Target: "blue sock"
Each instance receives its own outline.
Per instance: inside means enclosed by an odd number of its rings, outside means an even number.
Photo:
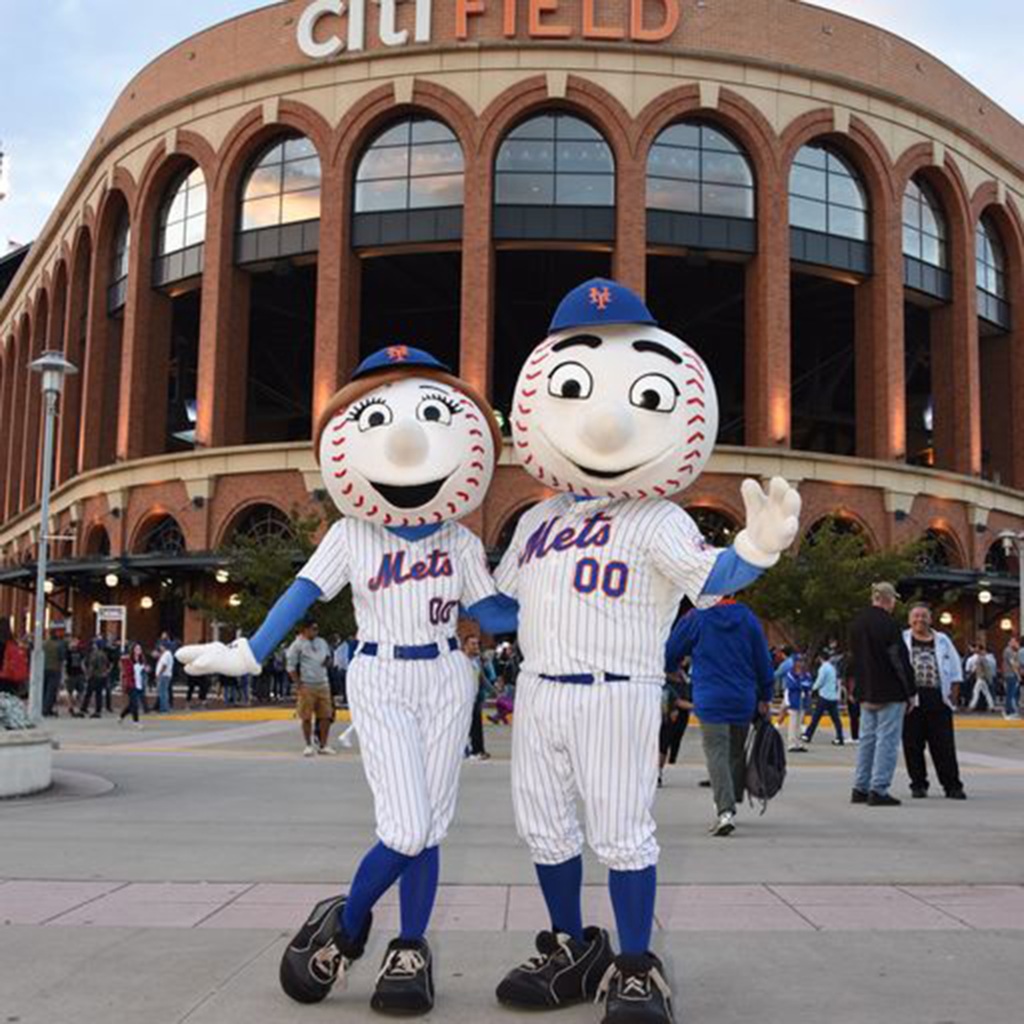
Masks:
[[[426,932],[434,905],[439,880],[439,849],[435,846],[425,850],[409,864],[400,877],[401,939],[408,941],[422,939]]]
[[[358,869],[350,887],[346,904],[342,916],[342,924],[347,934],[353,939],[361,933],[370,912],[379,899],[394,883],[405,869],[415,858],[398,853],[388,848],[381,843],[377,843],[365,856]]]
[[[581,899],[583,865],[581,855],[559,865],[536,865],[536,871],[552,923],[552,929],[569,935],[579,941],[583,941],[583,931]]]
[[[609,871],[609,888],[618,930],[621,952],[627,955],[639,955],[649,951],[653,926],[657,878],[657,868],[653,865],[641,871]]]

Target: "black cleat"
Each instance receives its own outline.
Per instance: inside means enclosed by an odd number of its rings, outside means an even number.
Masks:
[[[308,1004],[319,1002],[326,998],[338,977],[343,975],[349,965],[362,956],[372,923],[372,914],[368,919],[361,935],[354,939],[347,935],[341,923],[341,913],[347,900],[343,895],[323,901],[316,905],[303,926],[291,941],[282,958],[279,973],[280,984],[285,993],[295,1001]]]
[[[426,940],[409,940],[395,939],[390,942],[377,978],[376,987],[371,1000],[371,1008],[380,1013],[398,1015],[421,1015],[430,1012],[434,1003],[434,989],[432,973],[432,954]]]
[[[586,1001],[594,1001],[602,978],[613,962],[609,936],[604,929],[591,927],[584,930],[584,942],[579,942],[566,934],[547,931],[539,933],[536,940],[537,955],[510,971],[498,986],[496,994],[499,1001],[508,1006],[527,1009],[554,1009]]]
[[[606,1007],[602,1024],[674,1024],[671,1000],[671,992],[663,974],[662,962],[651,953],[637,955],[621,955],[616,958],[602,981],[598,999]]]

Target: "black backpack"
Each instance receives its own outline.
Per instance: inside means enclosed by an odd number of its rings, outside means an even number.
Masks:
[[[782,790],[787,768],[785,745],[780,734],[767,717],[759,717],[754,724],[747,746],[746,786],[751,806],[758,800],[761,804],[761,815],[765,813],[768,802]]]

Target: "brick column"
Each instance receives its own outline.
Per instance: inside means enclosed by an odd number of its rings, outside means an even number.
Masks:
[[[491,401],[493,394],[493,373],[495,258],[491,240],[492,228],[492,185],[489,163],[477,155],[468,162],[466,169],[461,272],[460,375]]]
[[[8,461],[9,471],[6,483],[5,520],[17,514],[21,509],[21,457],[23,450],[26,390],[24,384],[24,378],[28,374],[26,353],[29,345],[27,333],[23,328],[19,328],[9,365],[12,369],[10,410],[9,417],[10,428],[8,442]]]
[[[1007,432],[1010,446],[1009,461],[1010,479],[1002,481],[1017,489],[1024,489],[1024,267],[1018,260],[1015,273],[1011,275],[1009,300],[1011,305],[1011,331],[1008,338],[1010,372],[1008,376],[1009,398],[1009,424],[1004,418],[1001,422]]]
[[[888,461],[906,456],[904,309],[904,296],[900,209],[891,203],[887,209],[879,211],[874,223],[876,235],[872,276],[855,289],[856,449],[857,456]]]
[[[197,383],[197,446],[216,447],[241,444],[245,442],[248,372],[250,298],[250,276],[234,264],[235,197],[224,195],[222,182],[210,196],[204,259]]]
[[[0,523],[7,519],[6,508],[6,494],[7,490],[10,452],[9,441],[12,431],[12,388],[13,368],[15,360],[16,345],[13,341],[5,354],[0,346]]]
[[[25,368],[24,387],[26,396],[24,410],[24,444],[20,453],[22,461],[20,508],[25,509],[35,504],[38,499],[38,469],[42,439],[42,418],[41,377],[29,369],[30,364],[40,355],[45,345],[45,341],[38,323],[33,323],[31,336]]]
[[[616,240],[612,263],[614,279],[642,295],[646,292],[646,166],[643,158],[619,159],[616,169]]]
[[[745,288],[746,349],[745,354],[745,445],[755,447],[789,446],[791,437],[791,365],[790,258],[788,210],[785,200],[770,194],[770,182],[762,182],[758,192],[758,252],[747,265]]]
[[[82,400],[86,370],[82,357],[85,350],[85,330],[87,322],[89,299],[89,277],[79,280],[77,259],[72,265],[67,294],[67,310],[62,348],[67,359],[77,367],[78,374],[66,379],[62,397],[56,439],[55,484],[59,485],[74,476],[77,470],[80,433],[83,429]]]

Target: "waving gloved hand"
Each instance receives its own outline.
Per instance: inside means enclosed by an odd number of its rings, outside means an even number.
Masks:
[[[253,653],[248,640],[241,638],[228,645],[218,642],[199,645],[182,646],[176,653],[177,660],[185,667],[186,674],[193,676],[217,674],[233,677],[260,674],[262,666]]]
[[[781,553],[793,543],[798,531],[801,499],[797,490],[780,477],[771,479],[767,494],[753,478],[744,481],[741,490],[746,510],[746,526],[737,536],[734,543],[737,554],[745,561],[759,568],[770,568],[776,564]]]

